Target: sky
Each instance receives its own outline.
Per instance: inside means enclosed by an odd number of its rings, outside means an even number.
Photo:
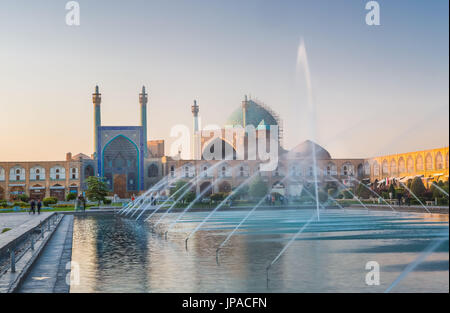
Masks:
[[[149,92],[148,115],[148,139],[166,139],[166,153],[174,139],[169,136],[173,125],[182,124],[192,128],[191,103],[197,98],[203,126],[209,124],[224,125],[228,115],[238,107],[246,94],[263,101],[279,114],[284,123],[284,147],[291,148],[307,139],[313,139],[329,151],[334,158],[360,158],[449,146],[449,2],[445,0],[412,0],[380,1],[380,26],[366,25],[366,1],[352,0],[279,0],[136,0],[124,1],[102,0],[80,0],[80,26],[66,26],[66,0],[0,0],[0,161],[63,160],[66,152],[91,154],[93,150],[93,107],[91,96],[97,83],[102,94],[102,125],[139,125],[138,93],[144,84]],[[307,51],[316,116],[312,118],[308,106],[304,79],[296,66],[297,50],[302,39]]]

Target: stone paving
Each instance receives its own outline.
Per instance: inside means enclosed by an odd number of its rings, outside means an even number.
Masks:
[[[37,213],[33,215],[34,214],[22,213],[0,213],[0,232],[5,228],[9,228],[13,229],[19,227],[24,224],[30,221],[37,220],[37,221],[42,220],[43,220],[52,213],[48,212],[42,212],[42,213],[38,215]],[[0,233],[0,239],[2,235]]]
[[[60,223],[57,229],[44,248],[41,254],[31,268],[17,292],[24,293],[68,293],[70,288],[66,282],[66,278],[70,271],[66,269],[67,263],[71,261],[73,226],[73,215],[66,215]]]

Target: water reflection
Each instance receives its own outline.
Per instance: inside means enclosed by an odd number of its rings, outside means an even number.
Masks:
[[[187,252],[184,243],[185,236],[208,214],[199,212],[187,214],[168,235],[168,240],[151,232],[151,222],[138,222],[113,215],[75,216],[72,259],[80,264],[80,285],[71,287],[71,292],[383,292],[409,263],[436,237],[448,236],[448,216],[428,216],[420,214],[403,214],[355,212],[348,213],[339,211],[327,212],[321,215],[321,221],[310,224],[280,259],[271,269],[269,286],[266,279],[266,266],[281,250],[287,242],[310,217],[312,212],[291,210],[287,211],[259,211],[246,221],[220,252],[220,267],[216,262],[216,249],[247,212],[218,212],[190,239]],[[449,292],[448,267],[448,241],[443,245],[397,287],[395,291]],[[365,263],[373,260],[381,264],[381,286],[369,286],[365,285]],[[178,216],[171,214],[160,227],[161,232]],[[421,281],[419,289],[416,283],[417,279]],[[155,214],[154,221],[160,218]]]

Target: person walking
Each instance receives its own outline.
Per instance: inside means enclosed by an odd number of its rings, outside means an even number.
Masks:
[[[401,193],[397,193],[398,206],[400,207],[402,203],[402,194]]]
[[[37,211],[39,215],[40,213],[40,209],[41,211],[42,204],[40,199],[38,199],[37,206]]]
[[[31,213],[35,214],[35,205],[36,205],[34,200],[32,199],[31,198],[30,205],[30,213],[33,212]]]

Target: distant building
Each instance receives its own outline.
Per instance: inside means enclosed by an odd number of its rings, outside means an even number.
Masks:
[[[71,193],[79,194],[80,188],[80,183],[82,180],[82,175],[81,170],[83,161],[87,156],[80,154],[72,157],[71,153],[67,153],[65,161],[41,161],[19,162],[0,162],[0,199],[7,199],[12,200],[17,199],[20,194],[28,194],[32,199],[41,200],[45,197],[55,197],[59,200],[65,200],[66,194]]]
[[[405,182],[417,176],[422,178],[427,186],[431,181],[448,180],[449,170],[449,147],[364,159],[334,159],[328,151],[311,141],[306,141],[289,150],[283,149],[283,128],[281,119],[270,107],[256,100],[245,98],[240,106],[230,114],[224,127],[213,132],[199,129],[199,116],[200,108],[195,100],[190,109],[193,115],[192,160],[182,160],[174,156],[166,156],[164,152],[164,140],[147,140],[147,110],[148,96],[144,87],[139,95],[140,113],[140,126],[104,126],[101,121],[101,95],[97,85],[92,98],[94,109],[94,152],[91,158],[81,153],[73,157],[69,152],[65,161],[19,162],[0,162],[0,199],[14,199],[21,194],[27,194],[36,199],[53,195],[62,201],[69,192],[78,193],[86,189],[85,179],[91,176],[105,177],[112,195],[117,195],[121,198],[128,198],[143,192],[166,177],[162,192],[167,192],[177,180],[192,181],[192,189],[198,193],[203,192],[205,196],[217,192],[229,192],[253,175],[261,176],[272,190],[287,196],[299,196],[303,188],[315,182],[312,154],[315,150],[317,183],[322,186],[333,185],[339,188],[354,188],[361,182],[381,185],[396,181]],[[249,158],[251,143],[246,127],[255,129],[256,151],[261,140],[266,140],[266,147],[270,146],[269,142],[271,126],[277,126],[277,133],[273,135],[277,140],[277,146],[272,148],[278,149],[278,166],[272,171],[259,171],[262,160]],[[222,154],[216,159],[206,160],[205,154],[222,147]],[[226,135],[227,126],[239,127],[230,139]],[[239,159],[242,146],[244,150],[244,160]]]
[[[406,184],[408,180],[418,177],[422,179],[426,186],[429,186],[431,182],[446,181],[449,179],[449,147],[426,150],[390,155],[376,157],[365,160],[365,168],[366,174],[370,176],[371,181],[380,184],[388,184],[393,181],[398,181]]]

